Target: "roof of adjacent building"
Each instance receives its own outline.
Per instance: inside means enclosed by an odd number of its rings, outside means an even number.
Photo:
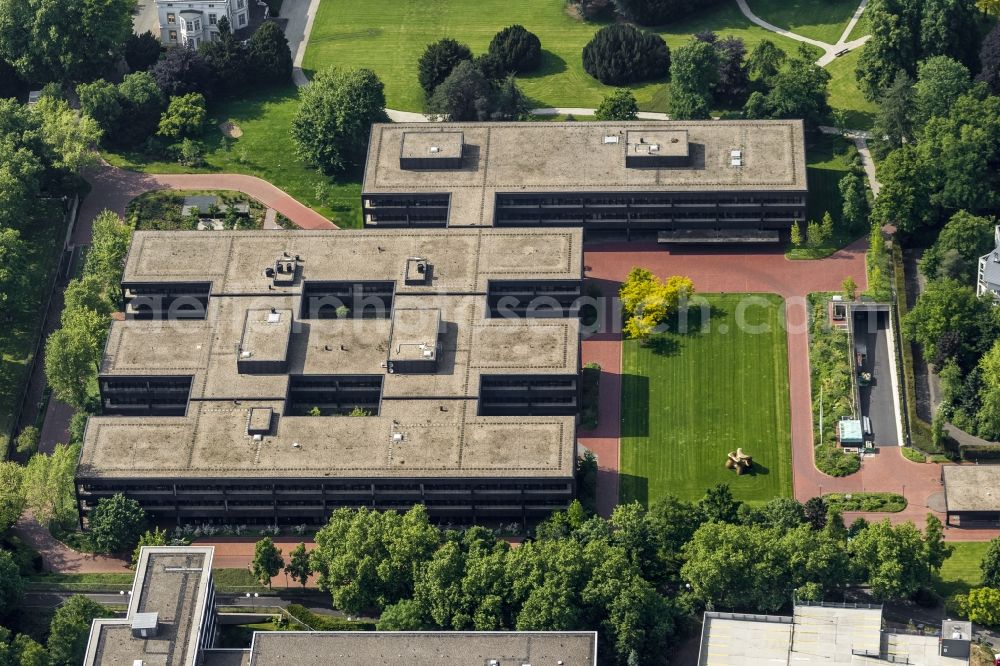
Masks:
[[[882,631],[882,610],[880,606],[822,605],[795,605],[793,616],[776,616],[710,612],[705,613],[698,666],[761,666],[792,661],[803,666],[827,664],[885,664],[888,656],[895,657],[897,663],[907,663],[916,666],[957,666],[966,664],[967,660],[938,655],[938,636],[900,634]]]
[[[756,120],[752,121],[707,121],[514,123],[449,123],[442,125],[419,123],[375,124],[372,128],[363,186],[363,193],[447,192],[451,194],[449,226],[487,226],[492,225],[494,192],[622,192],[807,191],[803,123],[799,120]],[[411,154],[413,146],[437,144],[431,137],[452,137],[452,148],[460,131],[464,146],[461,169],[401,169],[399,157]],[[682,145],[690,156],[689,166],[627,168],[624,161],[628,152],[655,142],[662,156],[680,155]],[[740,166],[733,165],[733,151],[740,151]]]
[[[947,512],[1000,512],[1000,464],[986,464],[982,465],[946,465],[942,467],[945,490],[946,508]]]
[[[214,232],[135,232],[122,284],[211,281],[207,318],[161,322],[133,319],[112,322],[101,368],[101,376],[193,376],[186,416],[108,416],[89,419],[77,478],[210,476],[215,477],[316,477],[423,476],[482,477],[519,474],[565,478],[573,474],[575,428],[573,416],[499,417],[478,415],[479,378],[485,374],[576,375],[579,355],[579,321],[574,318],[509,319],[487,317],[486,287],[491,279],[580,279],[582,272],[581,230],[477,230],[450,231]],[[291,375],[381,375],[383,400],[377,417],[314,417],[282,414]],[[395,283],[394,317],[366,319],[299,319],[303,281],[385,280]],[[300,280],[288,287],[273,286],[263,270],[286,252],[299,258]],[[388,373],[388,362],[410,359],[421,343],[431,350],[438,369],[432,374]],[[405,285],[404,276],[408,257],[423,256],[433,267],[428,285]],[[257,440],[246,428],[255,408],[270,408],[278,416],[271,431]],[[287,359],[286,373],[240,373],[238,363],[245,360],[268,361]]]
[[[204,621],[208,613],[214,612],[210,606],[211,571],[214,548],[210,546],[180,546],[143,547],[140,555],[126,617],[119,619],[97,619],[93,621],[83,666],[133,666],[138,661],[151,666],[194,666],[197,662]],[[157,614],[158,633],[153,638],[137,638],[132,635],[132,623],[148,619],[144,614]]]
[[[982,281],[996,288],[1000,286],[1000,224],[995,228],[996,248],[980,259],[981,273],[981,277]]]
[[[535,665],[596,666],[597,632],[439,632],[255,632],[249,666],[310,666],[320,663],[334,663],[338,666],[438,666],[442,665],[513,666]]]

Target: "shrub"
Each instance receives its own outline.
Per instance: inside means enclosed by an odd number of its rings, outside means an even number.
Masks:
[[[899,512],[906,508],[907,502],[903,496],[895,493],[883,492],[857,492],[848,494],[836,493],[829,493],[822,496],[829,507],[836,507],[843,512],[850,511],[877,512]]]
[[[631,90],[624,88],[618,88],[604,97],[596,111],[595,118],[602,121],[628,121],[636,119],[638,111],[637,102]]]
[[[534,71],[541,63],[541,46],[538,37],[520,25],[513,25],[504,28],[495,35],[489,45],[488,52],[496,58],[505,73],[514,73],[519,74]]]
[[[584,69],[603,84],[618,85],[654,79],[665,78],[670,67],[670,54],[666,44],[659,35],[643,32],[627,24],[613,24],[600,29],[584,48],[582,53]]]
[[[856,455],[846,453],[835,444],[821,444],[815,448],[815,464],[819,470],[831,476],[841,477],[856,473],[860,468],[860,458]]]
[[[490,82],[472,61],[463,61],[458,64],[445,80],[436,87],[428,103],[428,111],[442,115],[453,121],[487,120],[489,114],[493,90]]]
[[[361,621],[350,621],[345,618],[336,616],[320,615],[299,604],[289,604],[285,610],[294,618],[307,625],[316,631],[372,631],[376,628],[374,623]]]
[[[444,38],[427,46],[424,52],[418,60],[418,80],[427,97],[431,96],[436,88],[448,77],[460,62],[473,60],[471,50],[465,45],[450,38]]]
[[[158,131],[159,135],[174,139],[200,135],[206,115],[205,100],[200,93],[191,93],[186,95],[171,98],[167,109],[161,117]]]

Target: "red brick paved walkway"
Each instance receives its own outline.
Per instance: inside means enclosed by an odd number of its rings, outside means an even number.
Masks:
[[[819,471],[814,463],[805,296],[816,291],[839,291],[844,278],[851,275],[862,290],[866,284],[864,257],[867,241],[861,239],[826,259],[812,261],[789,261],[776,249],[667,249],[654,243],[610,243],[585,246],[585,269],[588,277],[598,280],[605,294],[612,295],[633,266],[643,266],[661,277],[678,274],[690,277],[699,293],[774,292],[786,299],[791,410],[793,482],[796,499],[804,500],[826,492],[887,491],[904,493],[910,505],[905,511],[889,517],[894,521],[910,520],[922,524],[933,496],[942,491],[939,465],[913,463],[905,459],[897,448],[882,448],[877,455],[864,459],[861,472],[845,478],[833,478]],[[600,429],[593,434],[581,432],[580,443],[598,453],[601,471],[598,481],[598,507],[606,516],[618,501],[618,456],[621,347],[618,335],[604,334],[583,342],[583,361],[597,360],[602,366]],[[981,540],[991,538],[997,531],[948,529],[949,539]],[[876,514],[868,518],[881,519],[886,514]],[[608,377],[618,371],[619,377]]]

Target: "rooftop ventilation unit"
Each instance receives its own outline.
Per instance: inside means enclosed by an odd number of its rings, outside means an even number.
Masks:
[[[603,142],[605,144],[619,144],[619,136],[615,135],[605,135]]]
[[[440,148],[437,146],[431,146],[429,150],[430,153],[435,154],[439,152],[440,152]]]
[[[136,638],[148,638],[155,637],[158,632],[158,613],[154,612],[144,612],[142,613],[135,613],[132,618],[131,627],[132,636]]]
[[[731,166],[737,167],[742,166],[742,150],[731,150]]]

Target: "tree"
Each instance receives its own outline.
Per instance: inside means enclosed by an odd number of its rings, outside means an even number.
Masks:
[[[671,22],[693,13],[700,9],[713,4],[718,4],[717,0],[709,0],[697,3],[684,0],[613,0],[614,8],[625,18],[643,25],[659,25]]]
[[[81,111],[94,120],[107,136],[117,131],[119,122],[122,116],[122,103],[117,86],[101,79],[88,84],[81,84],[77,86],[77,93],[79,97]]]
[[[60,445],[56,446],[51,455],[36,453],[29,461],[24,471],[22,480],[26,507],[31,512],[40,525],[66,525],[74,523],[77,516],[74,475],[79,454],[79,445]]]
[[[0,466],[0,533],[6,532],[20,517],[25,507],[25,493],[23,485],[24,468],[13,461],[1,461]]]
[[[697,40],[691,40],[685,45],[675,50],[670,65],[671,86],[674,91],[679,91],[683,93],[694,93],[709,94],[715,87],[719,80],[719,53],[711,44]]]
[[[279,25],[272,21],[267,21],[256,30],[250,38],[249,47],[249,65],[255,79],[272,84],[283,84],[292,81],[293,60],[287,38]]]
[[[520,25],[513,25],[504,28],[495,35],[489,44],[488,52],[496,58],[503,72],[510,74],[521,74],[533,71],[541,64],[541,46],[538,37]]]
[[[874,598],[884,601],[907,599],[929,580],[929,570],[926,550],[919,531],[910,522],[893,527],[887,519],[880,522],[870,524],[849,542],[848,549],[855,563],[870,587]]]
[[[18,303],[15,297],[24,283],[24,274],[18,267],[22,265],[22,261],[26,248],[20,237],[20,233],[15,229],[0,229],[0,304],[6,311],[7,307]]]
[[[185,95],[171,98],[167,109],[161,117],[159,124],[158,135],[174,139],[196,136],[200,134],[206,117],[205,100],[200,93],[190,93]]]
[[[133,0],[0,0],[0,59],[11,63],[24,79],[36,82],[57,81],[87,81],[108,71],[122,55],[125,43],[132,31]]]
[[[437,86],[427,105],[430,112],[439,114],[454,122],[459,121],[486,120],[489,116],[491,104],[492,88],[490,82],[471,61],[464,61],[459,63],[442,83]]]
[[[900,70],[894,78],[892,83],[884,92],[882,96],[882,102],[876,114],[874,130],[874,135],[880,140],[884,139],[890,148],[897,148],[907,141],[912,141],[913,137],[914,92],[912,79],[904,72]]]
[[[654,33],[645,33],[630,25],[619,23],[614,23],[598,30],[584,48],[582,54],[583,65],[586,72],[605,85],[618,85],[663,78],[671,68],[670,52],[662,38]]]
[[[473,60],[471,50],[466,46],[450,38],[444,38],[436,42],[429,44],[418,61],[418,78],[426,97],[430,97],[434,91],[451,73],[460,62]]]
[[[16,449],[18,453],[31,455],[37,450],[39,435],[38,429],[32,425],[28,425],[18,435],[16,439]]]
[[[790,238],[791,242],[794,247],[801,247],[803,242],[801,228],[799,222],[795,222],[791,224]]]
[[[731,490],[728,484],[718,484],[708,490],[704,496],[698,503],[699,509],[707,521],[725,522],[730,523],[736,520],[741,503],[733,498]]]
[[[874,224],[880,227],[891,224],[901,231],[912,232],[932,222],[936,216],[936,210],[931,206],[928,167],[913,145],[908,144],[891,152],[877,165],[877,173],[881,188],[879,196],[874,201],[871,212],[871,219]]]
[[[815,221],[809,221],[807,225],[806,242],[807,246],[815,248],[823,246],[825,242],[824,231],[820,224]]]
[[[132,567],[135,568],[138,564],[141,554],[142,548],[149,546],[164,546],[168,544],[167,534],[166,530],[161,530],[154,526],[153,530],[148,530],[139,536],[138,540],[132,553]]]
[[[1000,24],[996,24],[983,40],[979,56],[981,68],[975,80],[983,82],[987,85],[991,93],[995,95],[1000,94]]]
[[[812,497],[803,504],[804,516],[805,521],[810,525],[813,530],[821,530],[825,526],[828,514],[828,506],[825,500],[821,497]]]
[[[69,666],[83,663],[91,626],[93,620],[100,617],[109,617],[113,615],[107,608],[83,595],[73,595],[57,608],[50,624],[50,631],[47,643],[48,651],[54,666]]]
[[[988,587],[972,588],[967,595],[957,595],[955,601],[960,613],[975,623],[988,626],[1000,626],[1000,590]]]
[[[941,277],[953,279],[965,283],[972,283],[978,266],[978,259],[993,248],[993,232],[997,222],[995,218],[973,215],[963,210],[954,214],[944,226],[933,245],[925,252],[920,262],[920,268],[924,275],[930,279]],[[955,258],[945,267],[945,258],[952,252]]]
[[[922,58],[937,56],[949,56],[971,67],[976,66],[980,40],[977,13],[973,3],[962,0],[923,0],[920,24],[920,49]]]
[[[847,276],[843,281],[841,287],[844,297],[848,300],[853,301],[857,295],[857,284],[852,276]]]
[[[117,88],[121,104],[121,118],[129,120],[119,124],[117,131],[113,131],[110,138],[117,144],[125,146],[134,146],[149,137],[157,128],[164,100],[156,80],[150,72],[137,72],[125,76]]]
[[[797,527],[805,522],[805,515],[803,505],[793,498],[775,498],[754,512],[760,523],[766,526],[787,530]]]
[[[870,209],[867,196],[864,177],[854,169],[838,181],[838,187],[842,200],[841,220],[848,230],[858,230],[869,227],[869,219]]]
[[[916,123],[921,127],[933,116],[946,117],[952,105],[963,95],[969,91],[971,84],[969,69],[961,63],[946,56],[936,56],[918,63],[917,80],[913,87]]]
[[[672,119],[679,120],[706,120],[710,118],[711,100],[707,94],[681,90],[670,84],[671,93],[668,103],[668,110]]]
[[[0,550],[0,617],[5,617],[16,607],[23,597],[23,583],[18,566],[14,559],[12,554],[6,551]]]
[[[252,572],[255,579],[261,584],[266,584],[270,587],[272,578],[282,570],[284,563],[280,549],[276,547],[270,537],[266,537],[256,542],[252,562]]]
[[[100,140],[102,133],[100,128],[94,120],[73,110],[65,100],[48,97],[42,97],[32,108],[32,112],[37,116],[44,142],[52,152],[52,165],[57,168],[63,168],[73,172],[78,172],[84,167],[96,163],[98,156],[91,150]]]
[[[116,553],[134,549],[145,528],[146,516],[144,511],[136,500],[127,498],[120,492],[109,498],[101,498],[89,516],[88,520],[92,542],[98,550],[108,553]]]
[[[497,85],[492,100],[492,107],[489,116],[490,120],[522,120],[526,118],[529,112],[529,103],[523,92],[517,85],[514,76],[510,75]]]
[[[830,73],[812,63],[810,53],[801,49],[797,56],[788,61],[788,66],[770,78],[770,88],[766,94],[757,92],[751,95],[744,107],[744,114],[749,118],[803,118],[807,123],[816,124],[828,115],[830,109],[827,100],[827,86],[830,79]]]
[[[693,282],[687,278],[679,276],[671,276],[665,281],[661,281],[648,270],[640,268],[633,268],[620,289],[619,294],[622,300],[624,313],[627,318],[624,330],[626,335],[642,340],[647,339],[682,302],[687,300],[694,292]]]
[[[354,613],[367,609],[381,609],[413,595],[414,564],[428,560],[439,544],[440,532],[429,522],[425,507],[417,504],[405,514],[383,513],[362,509],[357,510],[339,509],[333,512],[327,525],[316,533],[316,546],[311,556],[312,566],[319,575],[318,582],[320,588],[330,593],[335,606]]]
[[[105,294],[117,293],[122,277],[125,259],[130,245],[133,228],[122,220],[114,211],[103,210],[94,219],[92,225],[92,237],[84,268],[84,281],[91,276],[103,284]]]
[[[742,39],[732,36],[728,36],[712,44],[718,54],[718,79],[715,89],[715,97],[722,100],[731,105],[739,105],[746,101],[750,86],[748,67],[744,62],[746,54],[746,48]]]
[[[132,72],[145,71],[151,68],[157,61],[161,54],[162,48],[159,38],[151,32],[147,32],[140,34],[130,34],[124,46],[124,56],[129,68]]]
[[[215,70],[201,53],[187,48],[174,48],[169,50],[150,70],[163,95],[168,98],[194,93],[201,93],[207,100],[212,100],[217,84]]]
[[[834,233],[834,223],[829,211],[825,211],[821,223],[822,234],[825,242],[829,242],[833,239]]]
[[[251,68],[249,50],[228,31],[220,31],[218,40],[204,41],[198,48],[197,52],[212,71],[213,88],[225,95],[234,95],[244,91],[252,76],[256,79],[257,72]]]
[[[286,573],[294,580],[300,582],[304,588],[313,572],[309,556],[306,550],[304,543],[299,543],[290,553],[290,558],[288,563],[285,567]]]
[[[632,92],[626,88],[617,88],[603,98],[595,113],[595,119],[603,121],[628,121],[637,119],[638,105]]]
[[[945,543],[944,538],[943,526],[940,520],[932,514],[927,513],[924,534],[924,544],[925,556],[929,567],[933,570],[939,570],[943,564],[954,552],[954,547]]]
[[[982,572],[983,585],[989,587],[1000,589],[1000,537],[996,537],[990,541],[985,552],[980,564],[980,568]]]
[[[747,60],[747,69],[749,74],[757,79],[767,82],[778,73],[781,69],[786,57],[785,52],[769,40],[765,39],[759,42],[751,52]]]
[[[913,0],[872,0],[866,10],[872,36],[862,49],[856,70],[856,74],[859,85],[866,98],[870,101],[876,100],[884,89],[888,87],[900,69],[910,76],[915,75],[915,67],[920,55],[920,3]]]
[[[69,321],[64,321],[62,327],[53,332],[46,341],[44,363],[46,378],[56,397],[79,409],[84,409],[88,402],[87,378],[96,373],[103,347],[103,339],[94,334],[100,330],[104,335],[102,318],[95,312],[89,310],[71,311],[73,315]]]
[[[300,89],[301,104],[292,121],[291,135],[298,155],[308,163],[317,167],[325,174],[336,173],[351,165],[358,163],[364,158],[371,124],[386,120],[384,85],[370,69],[342,70],[330,68],[319,73],[308,86]]]
[[[404,599],[396,603],[386,607],[379,617],[376,627],[378,631],[422,631],[432,628],[425,615],[423,608],[420,603],[413,599]]]
[[[25,634],[18,634],[14,640],[12,646],[17,655],[18,661],[18,666],[51,666],[52,662],[49,655],[43,646],[36,641]]]
[[[939,342],[946,333],[959,332],[958,343],[949,355],[965,370],[970,370],[998,336],[997,325],[993,318],[991,301],[977,297],[973,288],[955,281],[946,279],[931,281],[918,299],[914,307],[902,320],[903,333],[909,339],[918,343],[928,350],[937,348]]]

